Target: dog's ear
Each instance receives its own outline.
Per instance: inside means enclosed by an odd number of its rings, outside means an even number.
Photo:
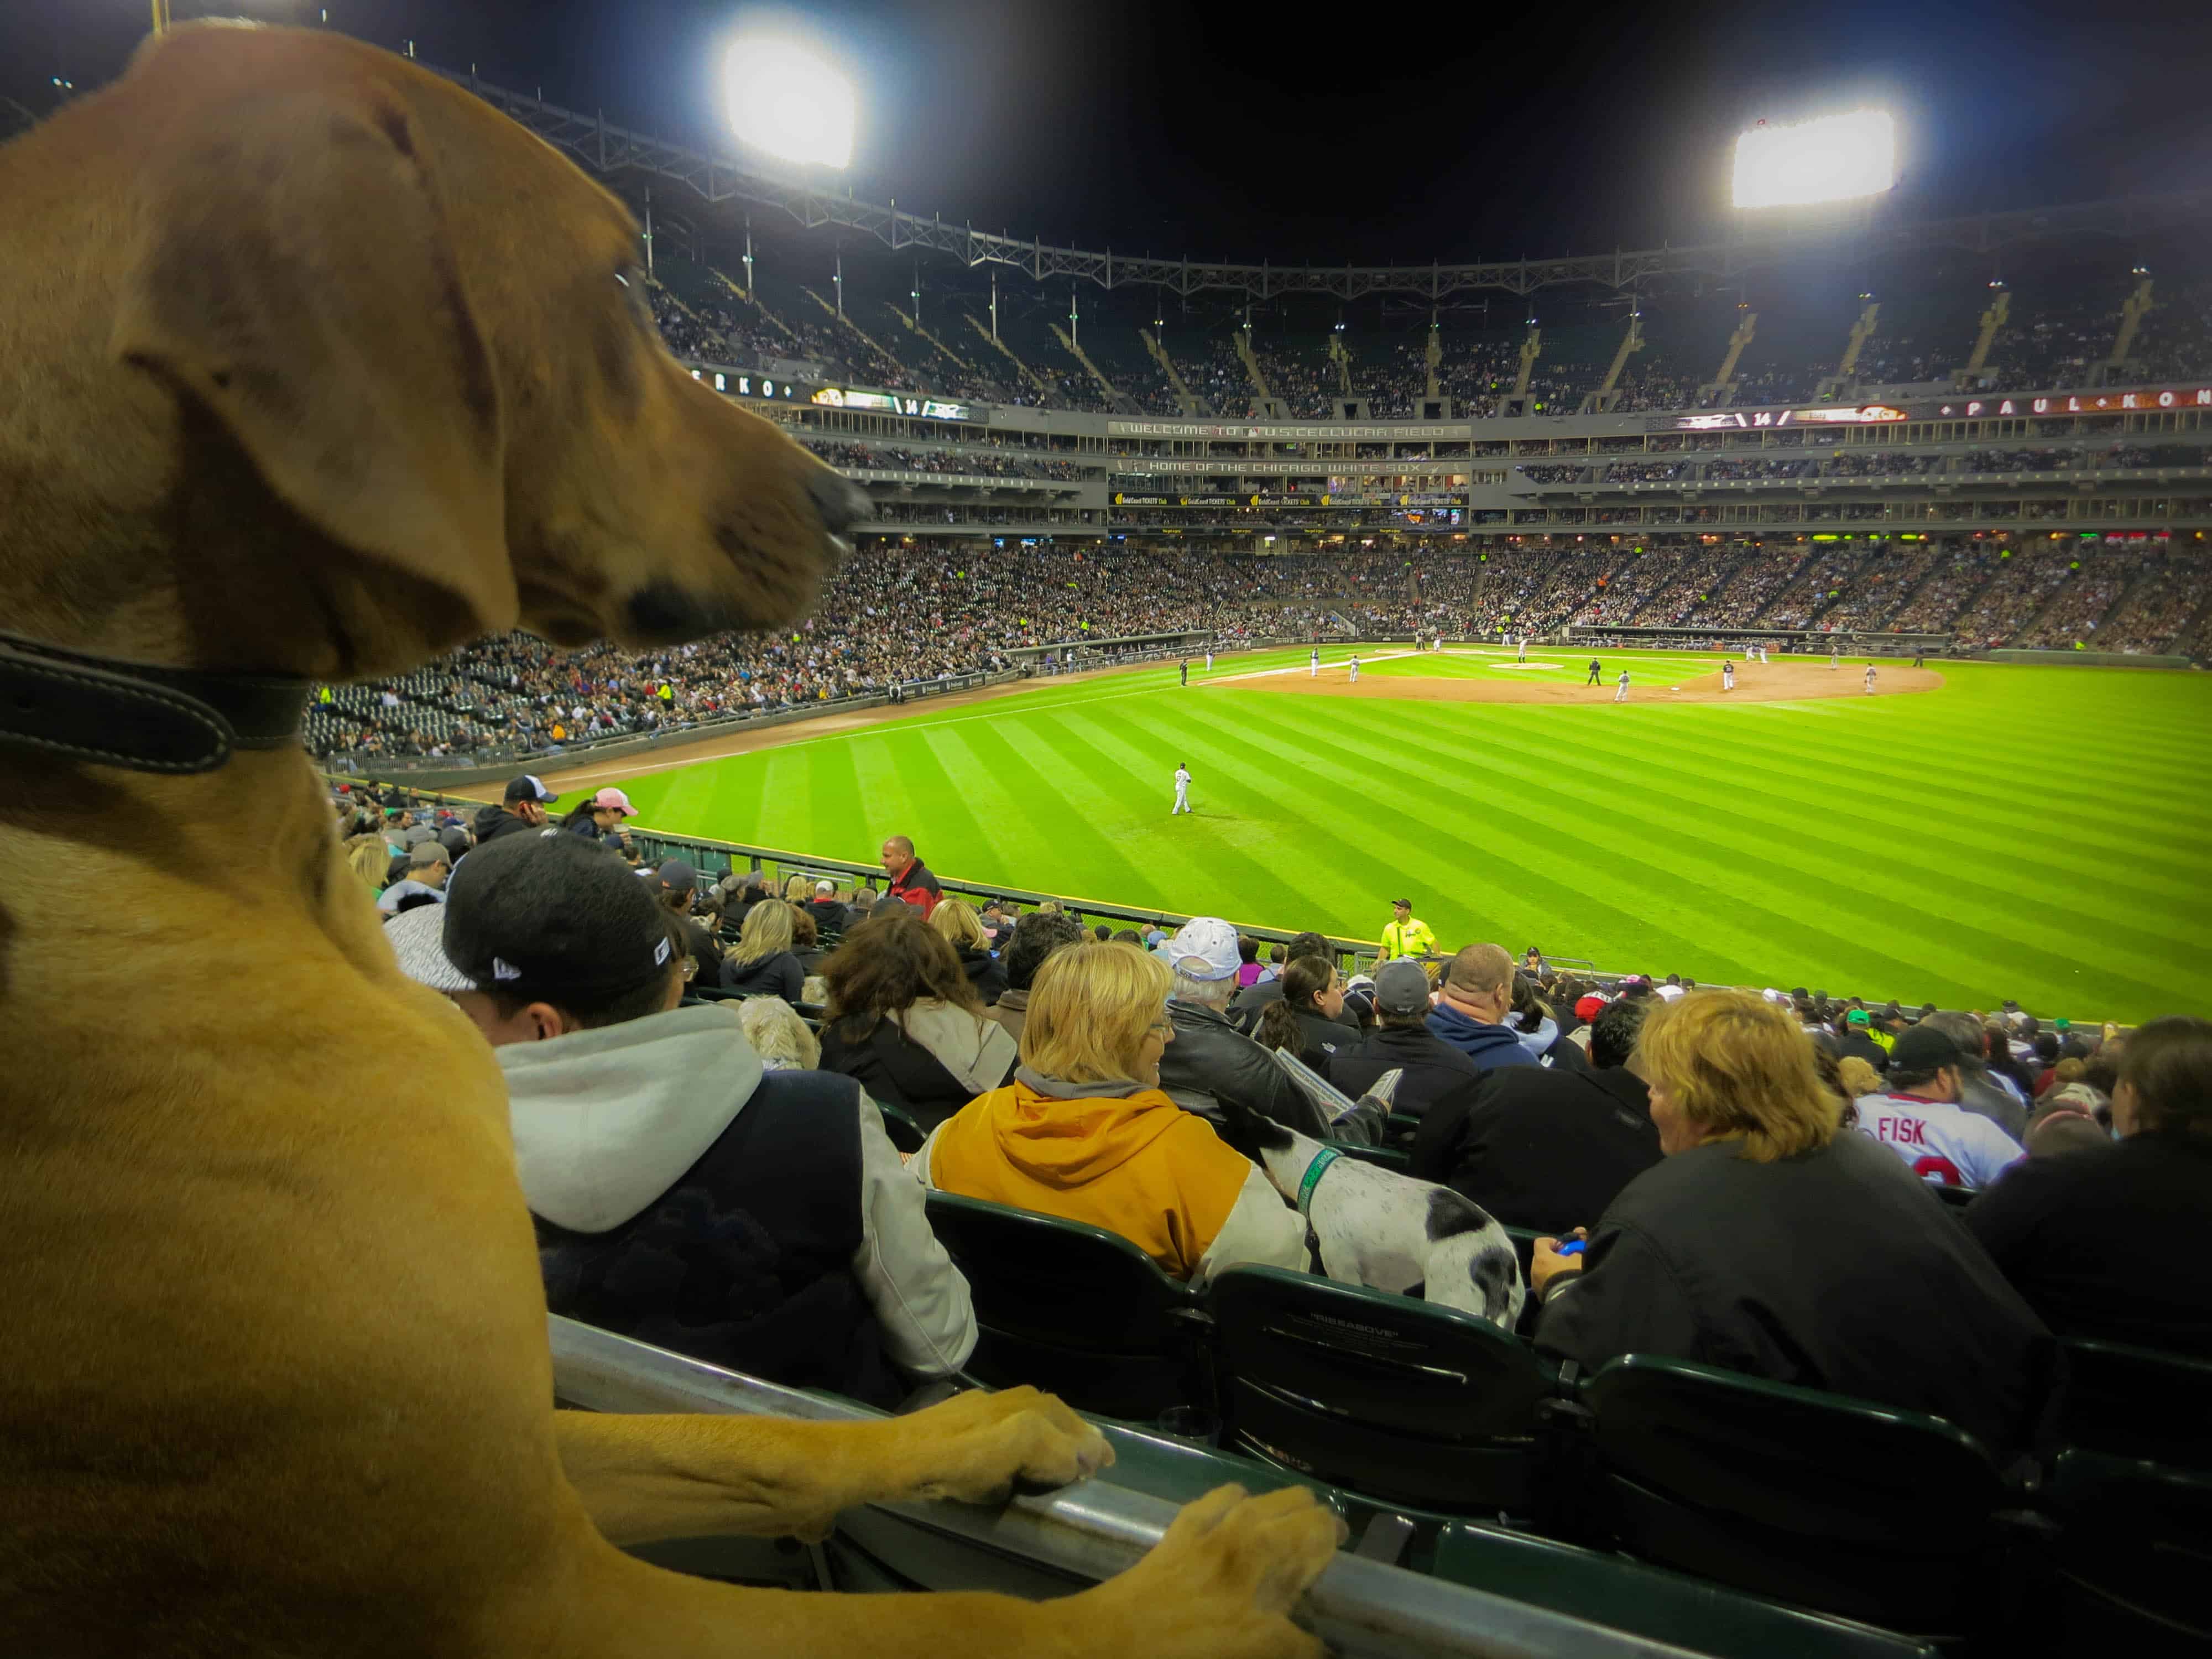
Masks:
[[[396,94],[367,77],[310,77],[298,88],[254,87],[193,103],[143,170],[110,345],[118,359],[157,374],[222,422],[275,495],[331,540],[456,595],[474,615],[473,632],[512,624],[519,603],[505,540],[502,414],[490,356],[465,290],[434,173],[415,120]]]

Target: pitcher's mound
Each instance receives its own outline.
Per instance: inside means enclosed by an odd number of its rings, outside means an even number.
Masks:
[[[1216,684],[1206,689],[1235,692],[1256,691],[1419,701],[1523,704],[1610,703],[1617,691],[1617,666],[1596,686],[1576,683],[1369,674],[1352,684],[1344,669],[1325,670],[1318,679],[1301,672]],[[1739,663],[1733,691],[1723,691],[1718,671],[1670,685],[1660,684],[1651,671],[1640,673],[1632,661],[1628,701],[1632,703],[1756,702],[1866,696],[1863,665],[1844,664],[1832,669],[1824,662]],[[1945,684],[1942,675],[1932,670],[1878,664],[1875,696],[1932,691]]]

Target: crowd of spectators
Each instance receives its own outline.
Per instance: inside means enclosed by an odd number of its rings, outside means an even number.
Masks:
[[[1290,1128],[1358,1152],[1395,1147],[1411,1176],[1446,1186],[1529,1241],[1498,1321],[1551,1360],[1595,1373],[1620,1353],[1681,1360],[1943,1419],[2006,1465],[2049,1455],[2067,1375],[2061,1340],[2212,1358],[2212,1267],[2185,1250],[2144,1271],[2143,1239],[2191,1237],[2212,1221],[2212,1021],[2167,1016],[2130,1029],[2037,1016],[2009,1002],[1952,1009],[1816,990],[1705,988],[1680,974],[1582,975],[1491,941],[1437,940],[1401,899],[1385,961],[1347,963],[1321,934],[1299,933],[1269,955],[1224,920],[1088,928],[1056,902],[1030,909],[949,895],[903,835],[884,841],[881,881],[708,880],[680,858],[647,867],[620,831],[627,804],[609,790],[551,834],[537,779],[523,776],[473,821],[341,793],[332,806],[362,902],[398,892],[385,925],[402,972],[450,1000],[483,1036],[507,1081],[516,1156],[551,1311],[787,1385],[830,1389],[884,1407],[967,1365],[981,1336],[968,1275],[932,1233],[926,1194],[939,1191],[1108,1230],[1194,1290],[1243,1264],[1315,1272],[1306,1216],[1262,1170],[1258,1139]],[[1271,1049],[1295,1055],[1358,1104],[1339,1115],[1291,1081]],[[2177,1445],[2202,1437],[2197,1424],[2161,1422]],[[1334,1225],[1387,1227],[1357,1207]],[[1395,1075],[1389,1114],[1369,1091]]]
[[[1448,539],[1304,556],[936,547],[867,540],[830,580],[815,615],[788,635],[732,635],[641,656],[606,647],[565,653],[520,635],[485,641],[399,680],[327,688],[309,712],[315,750],[368,768],[384,757],[545,751],[598,739],[813,706],[921,682],[1012,670],[1016,648],[1199,629],[1222,641],[1287,633],[1475,637],[1555,632],[1563,625],[1951,633],[1969,648],[2002,643],[2133,652],[2187,650],[2212,611],[2212,578],[2198,561],[2123,546],[2032,541],[2014,550],[1982,540],[1835,544],[1695,537],[1619,545],[1608,540],[1510,543],[1478,555]],[[930,507],[906,510],[1007,515],[1008,509]]]
[[[1085,476],[1085,469],[1072,462],[1040,458],[978,444],[950,448],[919,450],[901,447],[805,438],[801,441],[831,465],[842,469],[868,468],[961,475],[1031,478],[1075,483]]]

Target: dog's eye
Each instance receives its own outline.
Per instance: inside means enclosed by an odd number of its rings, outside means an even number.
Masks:
[[[613,272],[614,279],[634,312],[650,327],[653,325],[653,317],[646,275],[640,267],[631,266]]]

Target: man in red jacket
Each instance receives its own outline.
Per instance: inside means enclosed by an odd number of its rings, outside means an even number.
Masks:
[[[881,862],[890,879],[889,896],[918,908],[926,921],[943,897],[940,884],[919,860],[911,839],[903,836],[894,836],[884,842],[881,850]]]

